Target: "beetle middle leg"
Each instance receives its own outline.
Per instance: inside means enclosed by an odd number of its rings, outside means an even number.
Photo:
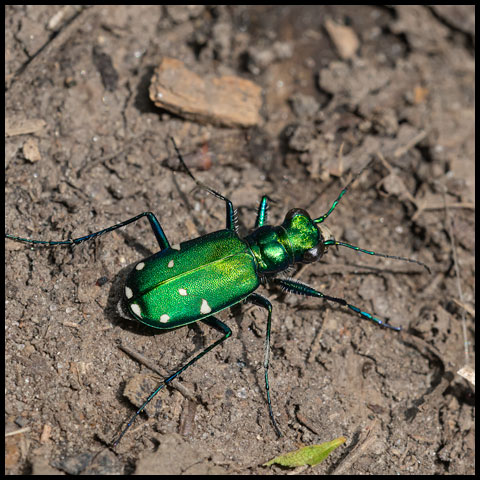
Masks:
[[[217,192],[198,180],[194,176],[186,164],[177,146],[173,137],[171,139],[173,144],[179,160],[185,171],[191,178],[199,188],[205,190],[212,195],[226,202],[226,229],[235,231],[238,234],[238,230],[236,218],[236,212],[231,201],[227,198],[221,194]]]
[[[247,297],[246,301],[250,302],[260,307],[265,308],[268,312],[267,326],[266,330],[265,347],[264,358],[265,380],[267,399],[269,414],[276,432],[280,438],[282,434],[274,417],[271,401],[268,374],[269,367],[270,347],[271,321],[272,313],[272,305],[268,299],[256,293],[252,293]]]

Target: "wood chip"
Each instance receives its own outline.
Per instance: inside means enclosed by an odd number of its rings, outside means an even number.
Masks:
[[[156,69],[151,81],[150,90],[150,99],[159,107],[191,120],[201,122],[231,127],[250,127],[260,123],[261,87],[248,80],[234,76],[210,77],[202,77],[187,69],[182,61],[166,57]]]

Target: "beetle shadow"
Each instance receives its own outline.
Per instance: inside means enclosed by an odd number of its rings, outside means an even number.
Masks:
[[[138,321],[129,314],[125,304],[124,291],[127,277],[134,268],[137,262],[135,262],[123,268],[117,273],[112,281],[105,308],[104,309],[104,314],[112,326],[118,326],[133,333],[145,336],[151,336],[165,332],[145,325]],[[152,254],[150,252],[148,256]]]

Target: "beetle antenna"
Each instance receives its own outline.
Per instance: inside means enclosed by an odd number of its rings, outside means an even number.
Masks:
[[[353,176],[353,177],[343,189],[340,193],[337,198],[333,203],[329,210],[323,215],[313,220],[316,223],[321,223],[331,214],[350,187],[357,178],[362,174],[364,170],[368,168],[373,161],[372,158],[365,166],[360,169],[358,173]]]
[[[368,254],[372,256],[377,256],[414,263],[424,267],[431,275],[431,270],[429,266],[422,262],[417,260],[405,257],[390,255],[382,253],[373,252],[347,243],[337,241],[333,239],[329,239],[324,242],[324,246],[341,246],[349,248],[362,253]]]

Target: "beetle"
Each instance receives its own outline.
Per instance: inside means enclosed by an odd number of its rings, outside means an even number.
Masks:
[[[351,185],[368,166],[361,169],[342,190],[327,212],[319,217],[312,219],[308,212],[300,208],[295,208],[289,211],[280,225],[274,226],[267,223],[268,196],[263,194],[257,212],[254,230],[243,238],[238,233],[235,208],[229,199],[197,180],[185,163],[173,138],[171,138],[180,163],[185,171],[199,187],[226,203],[226,224],[224,229],[172,246],[153,212],[145,212],[107,228],[78,238],[59,241],[34,240],[6,234],[6,238],[35,245],[77,245],[136,222],[145,217],[149,222],[159,247],[158,252],[136,264],[126,278],[123,295],[123,303],[131,317],[153,328],[167,330],[201,321],[221,332],[223,336],[210,345],[162,382],[150,395],[129,421],[112,445],[117,445],[138,416],[158,393],[163,388],[206,354],[231,336],[231,329],[214,315],[241,302],[249,302],[267,310],[267,320],[264,359],[264,372],[267,404],[272,424],[278,436],[282,434],[273,413],[268,376],[269,367],[272,305],[268,299],[256,292],[257,288],[266,281],[279,285],[286,292],[325,299],[342,305],[383,327],[398,331],[399,327],[393,326],[349,303],[345,300],[327,295],[297,280],[281,275],[295,264],[316,262],[322,258],[331,246],[343,246],[366,254],[415,263],[426,268],[430,272],[429,267],[418,260],[370,251],[335,239],[330,230],[323,223],[334,210]]]

